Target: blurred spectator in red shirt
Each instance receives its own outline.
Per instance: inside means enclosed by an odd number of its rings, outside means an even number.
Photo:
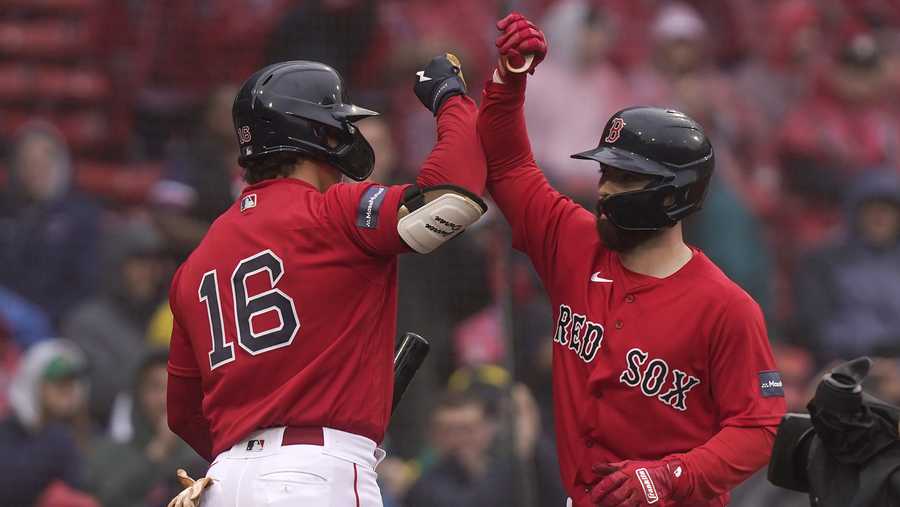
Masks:
[[[888,166],[897,167],[900,162],[900,121],[886,106],[886,78],[881,51],[872,35],[863,33],[852,37],[840,49],[833,67],[820,73],[815,92],[789,112],[781,129],[778,149],[784,192],[780,205],[782,217],[778,224],[783,228],[782,240],[791,252],[818,244],[838,221],[838,207],[844,192],[851,180],[870,168]]]
[[[838,3],[843,11],[838,11],[842,18],[846,19],[850,18],[859,20],[876,29],[886,26],[896,26],[900,21],[900,1],[896,0],[840,0]]]
[[[617,36],[617,28],[611,18],[585,0],[564,0],[550,9],[541,24],[553,46],[550,56],[535,75],[529,78],[525,112],[535,157],[547,176],[561,192],[584,198],[585,203],[596,199],[597,168],[571,160],[570,155],[597,145],[606,122],[615,111],[634,104],[632,96],[620,72],[608,61],[607,54]]]
[[[654,45],[651,61],[632,72],[629,83],[636,102],[663,107],[670,106],[682,111],[698,121],[712,138],[719,161],[725,150],[732,152],[744,167],[751,167],[753,155],[754,135],[762,131],[761,118],[737,92],[730,77],[720,70],[710,56],[712,49],[707,24],[695,9],[686,4],[675,2],[662,7],[651,26]]]
[[[71,160],[67,145],[53,125],[34,122],[23,127],[14,146],[9,181],[0,202],[0,283],[44,309],[55,323],[75,303],[91,295],[96,286],[96,276],[98,268],[97,243],[99,232],[99,213],[96,207],[73,189]]]
[[[100,507],[100,503],[95,499],[87,494],[72,488],[63,481],[58,480],[51,483],[44,491],[41,496],[34,505],[34,507]]]
[[[750,100],[764,115],[764,119],[769,129],[776,129],[789,108],[801,98],[809,94],[816,65],[821,63],[824,43],[821,16],[814,0],[788,0],[775,2],[762,18],[768,34],[757,42],[758,53],[738,70],[736,80],[741,95]]]
[[[238,145],[232,125],[231,110],[237,88],[231,85],[219,85],[209,97],[204,111],[196,128],[186,139],[172,146],[163,177],[151,190],[150,200],[154,207],[157,223],[169,247],[180,257],[185,257],[200,241],[211,223],[233,203],[243,186],[238,165]]]
[[[728,65],[740,58],[748,45],[757,35],[751,23],[764,7],[764,2],[757,0],[684,0],[677,2],[653,0],[588,0],[595,6],[601,9],[614,20],[619,29],[618,42],[611,52],[611,58],[618,64],[628,68],[643,64],[653,54],[655,41],[647,35],[650,23],[661,11],[669,8],[672,3],[687,6],[707,21],[706,31],[710,41],[708,56],[716,64]]]

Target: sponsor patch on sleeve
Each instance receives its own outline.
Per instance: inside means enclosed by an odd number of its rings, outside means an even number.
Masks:
[[[387,191],[387,187],[374,185],[368,188],[363,194],[359,203],[357,217],[357,226],[361,228],[368,228],[372,229],[377,228],[380,210]]]
[[[783,397],[784,395],[783,383],[779,372],[775,371],[765,371],[759,373],[760,386],[762,397]]]

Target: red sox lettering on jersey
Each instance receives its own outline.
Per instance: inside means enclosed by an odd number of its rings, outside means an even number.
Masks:
[[[699,249],[692,249],[692,257],[679,271],[663,279],[635,273],[624,267],[617,253],[605,248],[597,231],[596,215],[555,191],[547,182],[530,153],[521,109],[524,85],[487,84],[479,126],[489,165],[488,190],[511,225],[513,246],[528,255],[547,292],[554,311],[553,358],[553,398],[561,476],[574,505],[587,505],[586,486],[596,481],[591,464],[624,460],[656,460],[703,445],[724,427],[777,425],[785,405],[773,383],[778,381],[761,311],[754,301],[718,269]]]
[[[654,358],[647,362],[649,355],[637,347],[628,351],[626,356],[627,368],[619,378],[620,382],[633,388],[639,387],[644,396],[657,399],[663,403],[681,411],[687,410],[686,400],[688,392],[700,383],[699,379],[677,368],[671,368],[665,360],[660,358]],[[672,374],[671,381],[671,388],[663,392],[663,388],[669,378],[670,370]]]
[[[586,363],[593,361],[602,343],[604,329],[602,325],[589,321],[585,315],[573,313],[569,306],[562,304],[559,309],[559,315],[554,336],[554,341],[574,352]]]
[[[670,277],[659,279],[631,272],[622,265],[616,253],[603,249],[596,234],[573,249],[555,252],[563,258],[537,266],[555,306],[554,368],[565,373],[554,378],[555,393],[567,392],[579,409],[573,412],[569,406],[557,406],[558,425],[566,428],[560,450],[563,475],[574,485],[591,481],[590,463],[628,459],[654,459],[702,445],[725,425],[777,424],[781,399],[770,395],[768,374],[773,368],[761,313],[753,300],[726,278],[698,249],[683,268]],[[568,266],[567,276],[554,275],[556,263]],[[585,238],[587,216],[581,232],[570,231],[569,238]],[[594,255],[581,255],[592,250]]]
[[[649,354],[637,347],[626,352],[625,367],[619,378],[620,382],[632,388],[638,388],[647,397],[656,398],[661,402],[679,411],[687,410],[686,400],[688,392],[700,383],[700,379],[676,367],[672,367],[662,358],[649,358]],[[602,344],[604,329],[603,325],[588,320],[586,316],[573,312],[568,305],[562,304],[559,308],[554,338],[555,342],[573,352],[585,363],[592,363]],[[667,384],[669,388],[663,391]]]

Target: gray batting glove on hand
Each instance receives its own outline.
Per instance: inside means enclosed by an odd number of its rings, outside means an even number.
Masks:
[[[167,507],[200,507],[200,500],[204,490],[213,482],[212,478],[204,477],[196,481],[188,476],[185,470],[179,468],[176,474],[179,482],[185,489],[181,492],[169,503]]]

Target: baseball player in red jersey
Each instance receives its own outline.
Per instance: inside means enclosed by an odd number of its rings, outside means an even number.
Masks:
[[[397,254],[413,251],[428,253],[475,222],[486,210],[478,195],[483,191],[486,164],[475,132],[476,106],[467,96],[458,60],[450,54],[436,58],[416,76],[415,93],[436,116],[438,141],[413,185],[385,186],[369,183],[340,183],[342,175],[361,182],[373,171],[373,151],[353,122],[377,113],[349,104],[341,77],[329,66],[304,60],[269,65],[248,79],[236,96],[233,113],[247,185],[237,202],[214,222],[202,242],[175,274],[169,296],[174,319],[169,360],[168,417],[170,427],[211,464],[205,485],[204,507],[282,505],[381,506],[374,467],[385,455],[377,446],[383,439],[391,410],[397,299]],[[172,505],[193,505],[202,487],[193,487],[174,500]]]
[[[511,72],[529,61],[531,73],[546,55],[547,45],[542,32],[521,15],[513,14],[498,22],[500,62],[485,90],[477,127],[488,164],[487,189],[511,225],[514,247],[528,254],[548,293],[556,321],[553,352],[554,411],[562,479],[575,506],[727,506],[729,490],[767,463],[775,431],[785,408],[780,377],[775,368],[762,316],[757,304],[717,268],[700,250],[683,243],[681,219],[700,209],[714,166],[713,150],[699,124],[678,111],[649,107],[630,108],[617,113],[607,122],[598,147],[572,157],[599,162],[598,205],[594,214],[553,190],[532,158],[522,109],[528,75]],[[573,114],[588,114],[572,103]]]

